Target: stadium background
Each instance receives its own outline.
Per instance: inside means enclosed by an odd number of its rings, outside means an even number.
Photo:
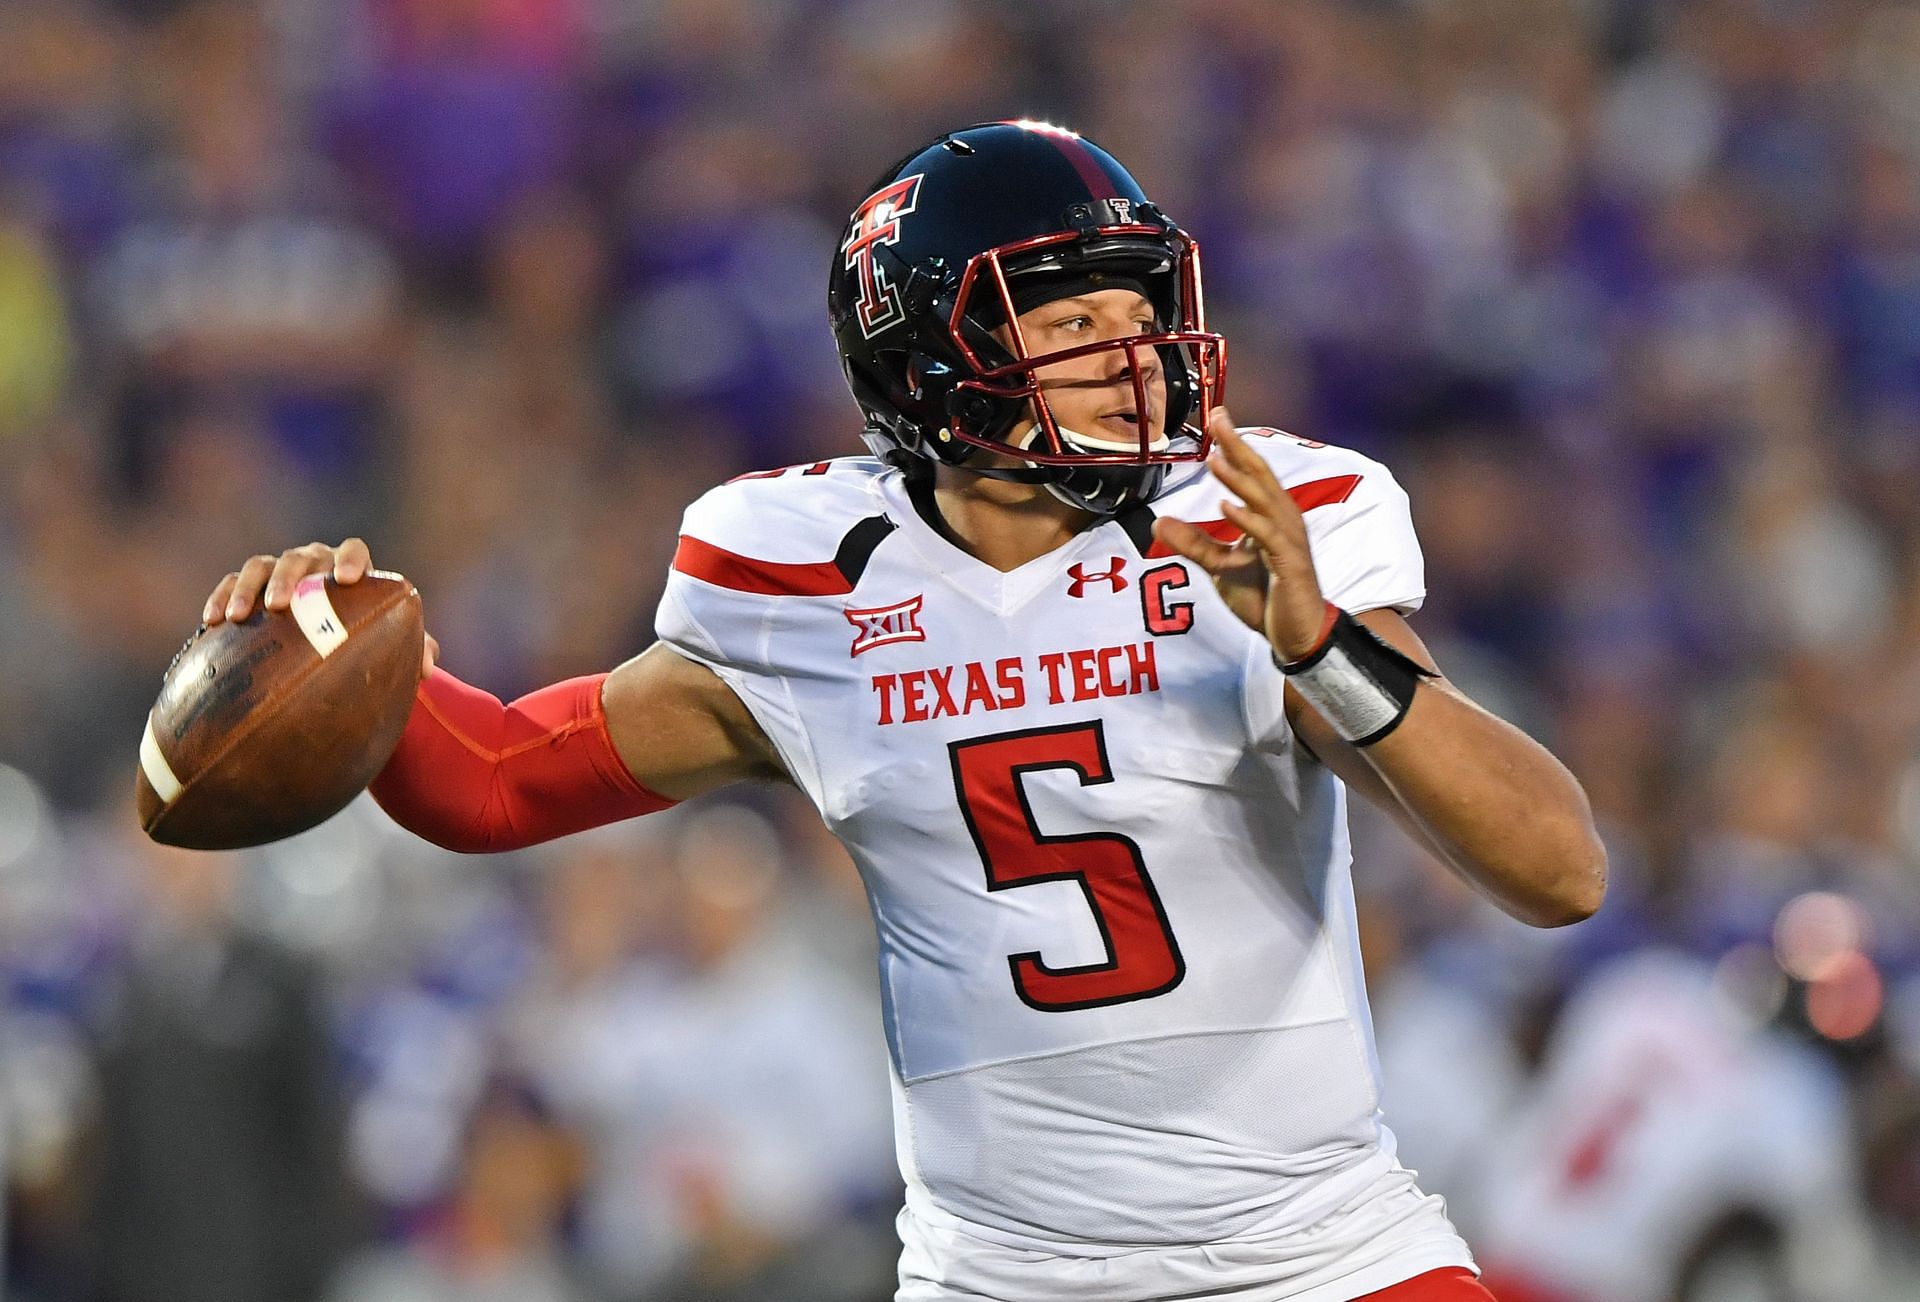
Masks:
[[[796,802],[760,792],[492,861],[440,855],[360,805],[311,835],[252,855],[195,857],[143,845],[129,812],[136,739],[162,670],[216,579],[250,552],[357,533],[419,585],[449,668],[505,696],[642,649],[682,505],[730,473],[858,450],[824,317],[824,280],[840,224],[879,167],[938,130],[988,117],[1048,116],[1106,143],[1204,244],[1213,319],[1231,338],[1234,411],[1386,458],[1411,490],[1434,594],[1416,625],[1468,689],[1551,744],[1587,783],[1613,854],[1614,890],[1601,916],[1565,933],[1531,933],[1482,907],[1371,817],[1356,830],[1376,1015],[1403,1154],[1449,1201],[1507,1302],[1913,1297],[1920,1186],[1920,10],[1857,0],[1049,3],[942,0],[9,0],[0,7],[0,1084],[7,1296],[41,1302],[508,1299],[877,1299],[888,1296],[896,1200],[864,905],[844,859]]]

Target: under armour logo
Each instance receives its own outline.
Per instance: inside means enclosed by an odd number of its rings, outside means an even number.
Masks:
[[[1083,597],[1086,585],[1093,582],[1111,582],[1111,591],[1116,593],[1126,588],[1127,582],[1123,575],[1125,558],[1113,555],[1110,559],[1110,567],[1104,572],[1087,572],[1084,566],[1077,562],[1069,567],[1070,584],[1069,596],[1075,598]]]
[[[881,608],[844,610],[844,616],[857,629],[850,655],[855,656],[875,647],[900,642],[925,641],[927,636],[917,622],[924,594],[917,594],[908,600]]]

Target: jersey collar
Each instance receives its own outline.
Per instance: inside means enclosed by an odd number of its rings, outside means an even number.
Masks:
[[[1151,541],[1152,512],[1142,504],[1090,526],[1060,545],[1010,571],[1000,571],[973,556],[950,539],[929,491],[910,484],[904,474],[894,469],[875,480],[874,488],[901,534],[920,555],[927,568],[968,599],[1003,617],[1012,615],[1042,593],[1059,587],[1059,577],[1071,563],[1090,553],[1124,551],[1144,556]]]

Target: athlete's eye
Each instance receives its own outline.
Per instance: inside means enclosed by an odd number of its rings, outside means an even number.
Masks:
[[[1092,326],[1092,319],[1085,315],[1077,315],[1054,322],[1052,328],[1066,332],[1077,333]]]

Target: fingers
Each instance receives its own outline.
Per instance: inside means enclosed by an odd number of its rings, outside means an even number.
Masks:
[[[1220,541],[1190,522],[1171,517],[1164,516],[1154,519],[1152,530],[1155,538],[1183,557],[1196,563],[1210,574],[1218,574],[1239,560],[1234,547]]]
[[[336,582],[345,584],[360,581],[372,567],[367,543],[357,537],[348,539],[337,548],[318,542],[287,550],[278,556],[262,554],[252,557],[237,571],[220,580],[203,609],[203,622],[212,625],[225,620],[245,620],[257,603],[270,612],[288,608],[298,582],[310,575],[331,573]]]
[[[226,608],[239,578],[238,572],[230,572],[220,580],[204,606],[201,621],[205,625],[212,626],[223,621],[226,616]]]
[[[1240,435],[1229,426],[1223,425],[1215,434],[1215,451],[1208,457],[1208,464],[1222,484],[1234,492],[1249,506],[1280,518],[1299,516],[1298,508],[1283,488],[1268,463],[1254,451]]]
[[[1207,429],[1214,448],[1208,458],[1209,465],[1233,464],[1229,459],[1229,454],[1236,450],[1252,456],[1230,413],[1224,406],[1214,408],[1209,417]],[[1254,455],[1253,460],[1258,461],[1258,457]]]
[[[440,651],[437,640],[430,633],[425,635],[423,650],[422,681],[430,676],[435,665]]]
[[[1212,431],[1217,446],[1208,459],[1209,467],[1221,484],[1242,499],[1239,503],[1222,501],[1222,515],[1241,529],[1270,562],[1284,563],[1307,555],[1308,541],[1305,522],[1297,503],[1282,485],[1270,466],[1223,417]]]
[[[336,582],[343,584],[355,583],[365,576],[372,566],[368,545],[358,536],[346,539],[334,552],[333,575]]]
[[[1286,522],[1266,513],[1228,499],[1222,499],[1221,508],[1224,518],[1239,528],[1252,545],[1260,551],[1270,567],[1286,564],[1305,551],[1305,544],[1298,531],[1287,528]]]
[[[288,609],[297,583],[310,574],[330,572],[335,563],[334,549],[325,544],[316,542],[281,553],[265,585],[263,604],[269,612]]]
[[[1153,523],[1155,537],[1178,554],[1200,566],[1209,576],[1231,612],[1251,628],[1262,628],[1268,572],[1249,546],[1224,544],[1191,523],[1163,516]]]
[[[276,565],[278,558],[262,554],[248,559],[233,579],[224,611],[225,619],[237,622],[247,617]]]

